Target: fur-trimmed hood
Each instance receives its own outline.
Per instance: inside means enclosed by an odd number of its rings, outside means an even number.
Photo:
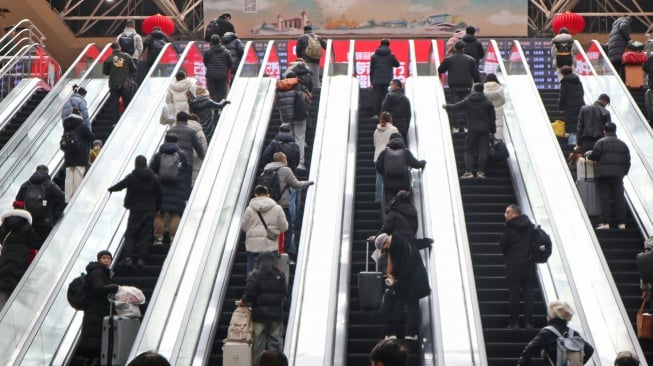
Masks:
[[[11,209],[4,212],[0,216],[0,224],[3,224],[6,218],[14,216],[24,218],[29,223],[30,227],[32,223],[32,217],[30,213],[26,210],[20,209]]]

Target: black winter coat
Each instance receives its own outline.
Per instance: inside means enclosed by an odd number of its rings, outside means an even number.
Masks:
[[[496,117],[495,110],[493,105],[482,92],[474,92],[460,102],[453,104],[447,104],[446,107],[447,111],[451,111],[462,110],[466,117],[468,131],[471,133],[490,133],[494,134],[496,131]]]
[[[168,132],[169,133],[177,135],[178,139],[177,144],[184,152],[192,164],[193,154],[194,152],[201,159],[205,158],[206,151],[201,143],[197,132],[188,125],[187,121],[179,121],[173,126],[169,127]]]
[[[400,63],[399,62],[388,46],[383,45],[378,47],[373,55],[372,55],[370,63],[370,80],[372,85],[381,84],[389,84],[394,77],[393,71],[393,67],[399,67]]]
[[[531,240],[531,236],[534,226],[526,215],[520,215],[507,222],[500,240],[499,244],[504,257],[506,268],[506,278],[512,280],[525,280],[535,278],[535,264],[531,259],[530,248]]]
[[[304,63],[298,62],[294,62],[290,68],[290,71],[294,72],[302,85],[311,93],[314,87],[313,83],[312,72]]]
[[[222,43],[225,48],[229,51],[232,61],[232,66],[234,74],[235,73],[240,63],[242,57],[244,53],[244,47],[240,39],[236,35],[235,33],[229,32],[222,37]]]
[[[277,91],[277,106],[279,110],[281,121],[285,123],[291,123],[294,121],[299,121],[306,120],[308,116],[309,107],[306,95],[299,84],[292,89],[287,91]]]
[[[175,143],[165,143],[160,146],[159,150],[150,162],[150,169],[156,174],[158,174],[161,160],[161,154],[165,153],[170,154],[179,153],[181,158],[180,177],[176,182],[161,182],[162,194],[162,199],[160,208],[160,212],[175,213],[181,215],[185,208],[187,200],[191,192],[192,170],[192,160],[188,159],[183,150]]]
[[[154,212],[159,210],[161,206],[162,196],[162,188],[158,178],[151,169],[145,168],[136,168],[123,179],[108,189],[110,193],[122,190],[126,188],[127,190],[124,200],[124,206],[126,209],[133,210]]]
[[[102,328],[103,318],[109,314],[110,310],[110,305],[108,301],[108,295],[113,294],[118,291],[118,285],[111,282],[111,272],[107,267],[98,262],[90,262],[85,269],[88,276],[88,282],[87,297],[88,303],[84,310],[84,315],[82,325],[81,343],[78,348],[86,355],[92,354],[99,356],[101,348]]]
[[[305,54],[305,51],[308,46],[309,41],[309,37],[307,34],[303,34],[298,38],[295,50],[297,57],[304,59],[304,61],[309,63],[316,64],[321,61],[310,57]],[[316,35],[323,49],[326,49],[326,41],[320,37]]]
[[[287,157],[287,163],[295,162],[294,166],[290,164],[288,166],[291,170],[295,171],[299,162],[299,158],[300,152],[299,147],[296,143],[294,136],[289,133],[285,133],[279,132],[274,138],[265,148],[262,154],[261,158],[264,163],[272,162],[273,154],[278,151],[280,151],[279,143],[285,143],[290,142],[295,143],[294,148],[294,157]]]
[[[50,175],[43,173],[35,172],[28,181],[22,184],[15,198],[18,201],[24,201],[28,186],[32,184],[37,185],[43,185],[45,189],[45,200],[47,200],[47,211],[48,215],[44,218],[38,219],[33,218],[33,224],[53,227],[63,212],[65,205],[65,194],[57,185],[50,180]]]
[[[597,139],[603,136],[603,129],[606,123],[611,121],[611,117],[610,112],[606,110],[600,102],[596,101],[592,105],[588,105],[581,108],[578,119],[577,136],[578,140],[577,144],[581,145],[583,136]]]
[[[470,56],[463,53],[456,53],[447,57],[446,57],[438,67],[438,73],[443,74],[448,72],[447,81],[449,88],[463,88],[470,89],[475,82],[480,82],[480,75],[476,61]]]
[[[272,271],[266,270],[256,270],[249,276],[247,280],[245,298],[247,302],[252,304],[252,320],[256,322],[279,321],[283,321],[283,307],[287,293],[286,282],[284,274],[277,270]]]
[[[103,68],[103,74],[109,76],[108,84],[111,89],[118,89],[122,88],[123,84],[127,79],[131,78],[136,71],[136,66],[133,60],[129,54],[119,51],[115,51],[104,61]]]
[[[616,133],[608,133],[606,136],[598,140],[591,151],[589,158],[598,162],[597,169],[597,177],[604,178],[610,177],[615,178],[622,178],[627,175],[631,164],[630,152],[628,147],[624,142],[617,138]]]
[[[412,114],[410,101],[405,95],[404,88],[398,88],[387,94],[382,104],[381,110],[390,112],[393,119],[393,123],[405,137],[409,129]]]
[[[203,59],[206,69],[206,78],[209,79],[226,80],[231,70],[233,70],[233,65],[230,52],[222,45],[213,45],[203,54]]]
[[[387,149],[396,150],[399,149],[403,149],[406,162],[406,166],[410,168],[423,169],[427,163],[424,160],[418,161],[406,147],[402,138],[396,138],[389,141],[386,149],[381,152],[375,164],[376,171],[380,174],[383,175],[385,168],[385,156]],[[411,186],[411,177],[408,171],[407,171],[405,176],[400,178],[392,179],[384,177],[383,182],[384,190],[389,191],[410,190]]]
[[[462,39],[462,41],[465,45],[463,51],[466,54],[470,56],[478,63],[484,56],[484,49],[481,42],[477,40],[475,36],[470,34],[466,34]]]
[[[552,332],[546,329],[542,328],[538,333],[528,344],[523,351],[518,361],[518,365],[521,366],[529,365],[531,359],[535,357],[539,357],[543,350],[553,362],[555,364],[557,361],[557,336]],[[558,318],[554,318],[549,321],[548,324],[556,328],[563,336],[569,329],[565,320]],[[589,343],[585,342],[583,363],[587,363],[593,354],[594,353],[594,349]]]
[[[396,279],[396,283],[392,286],[397,297],[404,298],[421,298],[429,295],[431,291],[425,267],[418,249],[418,242],[395,234],[392,237],[392,242],[388,251],[389,257],[392,262],[392,267],[391,274]]]
[[[79,141],[81,148],[77,150],[68,150],[64,151],[65,167],[74,167],[79,166],[88,167],[91,142],[94,140],[94,136],[87,126],[83,124],[81,115],[71,114],[63,120],[63,124],[64,132],[74,131]]]
[[[167,35],[163,32],[159,30],[154,30],[144,39],[143,44],[143,50],[148,50],[146,62],[150,65],[154,63],[162,48],[155,47],[155,41],[163,41],[169,44],[170,40]]]
[[[406,238],[415,238],[418,228],[418,218],[416,209],[411,202],[403,201],[398,201],[390,204],[389,208],[387,210],[383,223],[383,227],[381,231],[390,235],[399,235]]]
[[[209,136],[211,131],[213,131],[215,127],[214,125],[216,121],[213,114],[215,110],[221,109],[226,105],[226,101],[216,102],[211,99],[209,95],[200,95],[189,101],[189,111],[199,116],[201,125],[206,136]]]
[[[622,55],[625,51],[629,41],[631,40],[630,33],[631,33],[630,22],[626,18],[622,17],[613,22],[608,43],[608,57],[612,63],[613,62],[618,61],[620,64]]]
[[[571,133],[577,132],[578,117],[581,109],[584,105],[584,89],[579,77],[576,74],[572,73],[564,76],[560,82],[559,105],[559,110],[563,111],[563,116],[564,114],[566,132]]]
[[[39,249],[40,240],[30,225],[31,218],[28,212],[24,210],[8,210],[0,216],[0,243],[2,243],[2,251],[0,255],[0,290],[9,294],[13,291],[29,266],[29,253],[30,249]]]

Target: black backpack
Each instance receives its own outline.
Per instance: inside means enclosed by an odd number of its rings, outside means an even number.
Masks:
[[[77,277],[71,281],[68,287],[67,294],[67,299],[69,303],[74,309],[79,310],[84,310],[88,303],[88,296],[87,292],[88,286],[88,277],[86,273],[81,273],[80,277]]]
[[[36,220],[41,219],[48,217],[47,198],[46,189],[45,184],[40,184],[28,183],[26,187],[25,195],[24,197],[25,209],[31,214],[32,218]]]
[[[166,44],[166,40],[157,38],[152,38],[152,43],[150,49],[150,54],[147,56],[153,61],[154,61]]]
[[[210,42],[210,37],[214,34],[219,34],[219,29],[220,27],[218,22],[217,19],[213,19],[215,20],[210,21],[208,25],[207,26],[205,36],[205,41]]]
[[[280,188],[280,183],[279,179],[278,170],[282,167],[268,169],[263,171],[257,179],[257,185],[261,185],[267,187],[269,195],[271,198],[278,202],[281,197],[283,193]],[[287,185],[284,191],[289,187]]]
[[[275,152],[283,152],[286,157],[287,161],[287,165],[292,169],[294,169],[298,166],[299,162],[299,156],[295,149],[296,143],[291,141],[285,142],[280,141],[276,140],[277,148]]]
[[[546,263],[552,252],[552,242],[549,235],[538,225],[533,227],[531,234],[531,259],[536,263]]]
[[[135,48],[135,35],[136,34],[133,33],[129,34],[125,34],[120,36],[118,40],[118,42],[121,48],[121,51],[130,55],[130,56],[134,54]]]
[[[564,66],[572,66],[573,62],[572,57],[572,48],[573,44],[570,42],[555,42],[556,51],[556,65],[559,69]]]
[[[398,149],[394,150],[386,147],[384,158],[384,172],[383,174],[384,178],[397,179],[404,178],[408,174],[408,170],[405,153],[405,149]]]
[[[174,154],[163,153],[161,154],[159,168],[159,177],[162,182],[176,182],[179,178],[182,163],[179,152],[172,153]]]
[[[60,140],[60,149],[65,152],[78,152],[81,148],[81,142],[77,135],[76,130],[72,130],[67,132],[64,132]]]

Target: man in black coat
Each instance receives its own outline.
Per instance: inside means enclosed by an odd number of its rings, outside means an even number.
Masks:
[[[483,93],[483,84],[478,83],[473,86],[473,93],[458,103],[442,105],[448,111],[453,111],[462,110],[466,116],[468,132],[465,138],[465,173],[460,177],[463,179],[473,178],[474,157],[478,155],[478,166],[477,177],[482,179],[486,178],[485,171],[487,160],[490,137],[496,132],[496,123],[495,110],[493,104],[487,99]]]
[[[154,226],[155,245],[160,245],[163,241],[164,231],[168,230],[171,242],[174,239],[179,223],[192,189],[192,161],[177,144],[178,140],[177,136],[171,133],[167,133],[164,141],[150,163],[150,168],[156,174],[161,176],[161,163],[163,154],[178,154],[179,158],[179,163],[178,174],[176,178],[170,181],[160,178],[162,190],[162,200],[159,212],[155,219]]]
[[[227,94],[227,83],[233,70],[233,65],[230,52],[221,44],[221,38],[217,35],[212,35],[210,42],[210,47],[203,55],[203,60],[206,70],[206,82],[211,98],[216,101],[220,101],[226,98]]]
[[[130,211],[126,230],[124,236],[124,248],[120,265],[130,266],[134,264],[141,266],[145,265],[144,258],[148,251],[154,229],[154,219],[161,206],[162,196],[161,185],[158,178],[151,169],[147,169],[147,161],[144,156],[140,155],[135,158],[135,169],[122,180],[108,189],[109,192],[115,192],[127,189],[124,201],[124,207]]]
[[[39,165],[28,181],[22,184],[16,196],[15,200],[25,202],[25,209],[29,211],[32,217],[32,226],[40,238],[40,244],[47,238],[54,225],[62,214],[65,206],[65,194],[56,184],[51,181],[49,174],[49,168],[45,165]]]
[[[151,33],[147,36],[143,42],[143,51],[147,50],[147,56],[146,61],[149,69],[153,65],[157,57],[165,45],[165,44],[170,42],[169,37],[163,32],[159,26],[156,26]]]
[[[2,250],[0,253],[0,311],[3,308],[6,302],[28,268],[30,263],[30,250],[39,249],[40,245],[38,237],[31,227],[32,219],[28,211],[21,209],[13,209],[4,212],[0,217],[0,238],[2,245]],[[14,207],[19,208],[15,204]]]
[[[469,95],[472,85],[480,82],[480,75],[475,59],[463,52],[465,45],[462,41],[455,43],[454,50],[454,54],[445,58],[439,66],[438,69],[439,76],[447,72],[447,80],[449,91],[449,102],[453,104],[462,100]],[[459,133],[463,133],[466,126],[465,115],[462,111],[457,113],[450,113],[450,122],[455,130],[457,127]]]
[[[563,112],[566,132],[568,133],[568,145],[577,145],[578,118],[581,109],[584,105],[584,89],[579,77],[573,71],[571,66],[562,66],[560,69],[562,76],[560,83],[559,102],[559,110]]]
[[[462,41],[465,44],[464,49],[464,53],[472,57],[476,62],[477,68],[484,55],[484,49],[481,42],[475,37],[476,27],[470,25],[466,27],[466,34],[463,36]]]
[[[292,136],[291,124],[284,123],[280,125],[278,134],[273,139],[265,148],[261,156],[261,160],[266,164],[273,161],[273,154],[277,152],[283,152],[286,156],[288,166],[295,174],[300,158],[300,150],[293,135]]]
[[[382,111],[386,111],[391,113],[394,124],[402,135],[405,143],[408,144],[408,132],[412,115],[411,105],[409,99],[405,96],[405,92],[400,79],[393,79],[390,84],[390,92],[386,95],[381,108]]]
[[[81,112],[74,108],[72,114],[65,118],[63,121],[64,134],[68,133],[74,136],[75,140],[75,144],[66,147],[64,151],[64,165],[66,169],[65,180],[65,202],[69,202],[84,177],[88,164],[89,159],[91,142],[94,140],[94,136],[88,127],[83,124],[83,120]]]
[[[312,57],[306,53],[309,46],[309,39],[314,38],[318,40],[322,49],[326,49],[326,41],[314,33],[311,25],[306,25],[304,28],[304,34],[299,37],[295,48],[295,53],[297,57],[303,59],[311,73],[312,77],[312,85],[310,89],[314,87],[320,88],[320,58]]]
[[[597,229],[610,229],[610,203],[614,199],[617,222],[619,229],[625,229],[626,209],[624,194],[623,179],[628,173],[630,166],[630,154],[628,146],[616,136],[616,125],[611,122],[605,123],[604,132],[605,136],[597,141],[592,150],[587,152],[588,158],[597,162],[597,180],[601,201],[601,210],[600,223]]]
[[[110,76],[108,81],[110,94],[107,103],[111,110],[113,117],[119,116],[119,98],[122,97],[125,108],[129,104],[133,95],[124,87],[127,80],[132,79],[136,72],[136,66],[130,55],[121,51],[120,46],[117,42],[111,43],[112,53],[104,62],[103,67],[103,74]]]
[[[628,15],[624,15],[613,22],[609,37],[608,46],[608,57],[618,73],[622,76],[623,73],[621,59],[622,61],[622,56],[631,39],[630,35],[631,31],[630,23],[632,18]]]
[[[535,263],[531,258],[531,237],[534,226],[526,215],[522,214],[521,209],[517,204],[510,204],[506,209],[504,214],[506,223],[499,245],[505,261],[510,308],[509,329],[519,329],[520,291],[523,295],[524,305],[525,329],[532,329],[533,302],[533,290],[536,282]]]
[[[109,315],[110,311],[110,305],[108,300],[108,296],[117,292],[119,286],[111,282],[111,278],[112,274],[110,269],[113,258],[112,254],[108,250],[103,250],[97,253],[97,262],[91,262],[86,266],[87,280],[87,304],[84,309],[84,314],[82,324],[82,329],[78,351],[79,354],[86,358],[87,364],[99,364],[102,340],[102,325],[104,317]]]
[[[388,91],[389,84],[394,76],[393,68],[401,66],[396,57],[392,52],[389,46],[391,42],[387,39],[383,39],[371,58],[369,71],[370,77],[370,81],[373,87],[376,97],[376,106],[381,111],[382,103]]]
[[[400,133],[392,133],[386,149],[381,152],[375,164],[376,171],[383,176],[383,183],[384,207],[388,204],[393,197],[401,190],[411,190],[411,178],[409,168],[422,169],[427,165],[425,160],[418,161],[410,151],[406,147]],[[392,158],[396,154],[401,154],[402,158],[400,172],[395,166],[397,161]]]
[[[577,143],[576,148],[581,150],[584,153],[593,148],[594,144],[603,136],[603,131],[606,124],[611,121],[611,116],[609,111],[607,111],[605,107],[610,104],[610,97],[606,94],[601,94],[598,99],[592,105],[588,105],[581,108],[578,119],[577,136]]]
[[[211,21],[207,27],[205,35],[205,42],[211,42],[211,38],[213,35],[217,35],[221,38],[228,32],[236,33],[234,25],[230,22],[231,18],[231,13],[222,13],[218,18]]]
[[[405,190],[401,190],[392,198],[386,210],[381,231],[391,235],[399,235],[406,238],[415,238],[418,229],[419,221],[417,211],[412,201],[412,196],[411,191]]]

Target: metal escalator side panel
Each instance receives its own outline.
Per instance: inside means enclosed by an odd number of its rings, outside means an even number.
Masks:
[[[39,79],[33,78],[28,79],[22,79],[0,103],[0,131],[5,128],[13,117],[37,89],[40,83]]]

